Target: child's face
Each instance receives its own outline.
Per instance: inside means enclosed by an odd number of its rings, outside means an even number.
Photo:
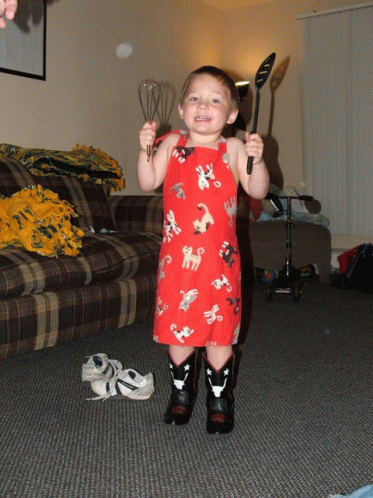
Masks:
[[[208,74],[199,74],[190,83],[183,100],[182,104],[179,104],[179,112],[181,119],[183,119],[189,131],[205,136],[217,134],[220,135],[226,124],[233,123],[237,116],[238,111],[231,98],[230,92],[227,87],[216,78]]]

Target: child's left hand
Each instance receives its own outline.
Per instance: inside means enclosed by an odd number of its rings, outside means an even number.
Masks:
[[[263,153],[264,146],[263,141],[259,134],[256,133],[250,134],[246,131],[245,136],[246,141],[245,146],[247,156],[253,157],[253,164],[257,164],[261,162]]]

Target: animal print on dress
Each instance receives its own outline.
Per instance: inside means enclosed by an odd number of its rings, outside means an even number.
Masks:
[[[158,342],[173,345],[200,347],[208,345],[227,345],[237,341],[237,335],[240,328],[241,305],[240,264],[236,232],[237,196],[237,186],[230,167],[225,140],[220,140],[216,148],[194,146],[188,148],[188,136],[180,136],[177,144],[172,151],[163,187],[163,204],[164,210],[163,241],[160,253],[156,308],[154,320],[154,336]]]

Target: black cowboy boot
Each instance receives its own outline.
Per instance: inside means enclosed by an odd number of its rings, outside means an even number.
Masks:
[[[197,395],[198,370],[197,365],[197,351],[194,351],[184,362],[178,365],[174,363],[169,354],[172,391],[170,403],[163,420],[168,424],[179,425],[187,424],[190,419]]]
[[[211,434],[221,434],[230,432],[233,428],[234,424],[234,410],[233,379],[234,356],[233,353],[223,367],[217,371],[214,369],[208,361],[206,355],[204,356],[205,364],[205,377],[207,389],[207,432]]]

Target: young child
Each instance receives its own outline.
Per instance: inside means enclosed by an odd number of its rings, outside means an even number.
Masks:
[[[263,198],[267,193],[269,181],[267,170],[262,158],[263,142],[258,134],[246,135],[246,144],[234,137],[224,139],[221,134],[225,126],[235,122],[238,112],[238,94],[235,84],[225,72],[212,66],[203,66],[190,74],[183,87],[178,111],[187,128],[187,132],[173,132],[165,136],[154,156],[149,158],[146,150],[153,146],[156,136],[156,122],[145,123],[139,134],[138,181],[141,188],[149,193],[163,183],[164,222],[163,239],[159,260],[157,296],[154,329],[154,341],[169,345],[169,357],[172,386],[171,400],[164,417],[166,423],[180,425],[189,421],[196,398],[198,375],[196,348],[205,347],[204,361],[207,392],[207,432],[214,434],[231,432],[234,424],[233,374],[234,360],[232,345],[237,342],[241,315],[241,294],[240,261],[236,233],[237,187],[239,180],[247,193],[254,198]],[[247,174],[247,156],[254,156],[252,174]]]

